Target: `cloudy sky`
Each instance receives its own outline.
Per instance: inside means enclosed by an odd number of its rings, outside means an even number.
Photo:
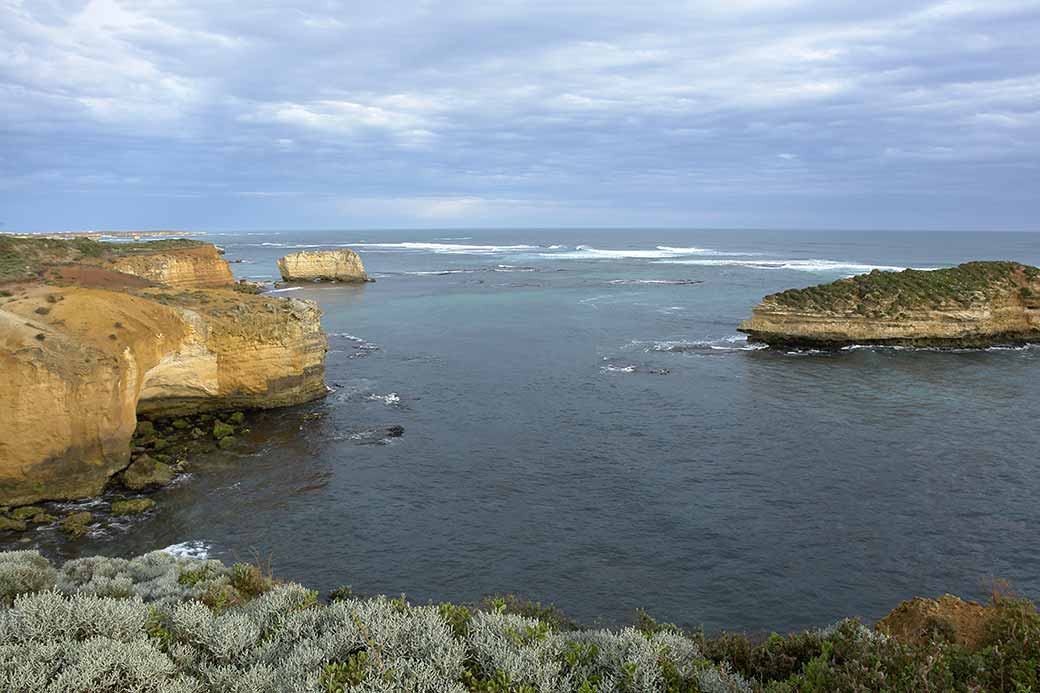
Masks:
[[[689,0],[685,2],[578,0],[341,1],[335,0],[0,0],[0,229],[115,228],[329,228],[631,226],[818,228],[1040,229],[1040,0]]]

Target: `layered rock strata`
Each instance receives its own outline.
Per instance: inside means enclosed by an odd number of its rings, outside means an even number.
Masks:
[[[953,268],[932,271],[874,272],[823,285],[767,295],[738,329],[752,340],[776,346],[833,348],[855,344],[977,348],[995,345],[1040,341],[1040,269],[1012,262],[969,262]]]
[[[361,258],[355,251],[347,249],[335,249],[337,250],[306,251],[286,255],[278,260],[278,268],[284,281],[320,281],[365,282],[371,281],[364,268]]]
[[[144,278],[162,285],[179,288],[208,288],[229,287],[235,282],[228,264],[213,245],[205,244],[197,247],[172,250],[158,253],[140,253],[123,255],[109,262],[108,267],[115,271]]]
[[[249,295],[223,289],[180,289],[141,285],[135,277],[77,265],[61,267],[60,278],[76,277],[82,283],[61,285],[38,282],[5,285],[0,305],[0,412],[0,505],[22,505],[44,499],[74,499],[98,494],[112,475],[127,467],[138,413],[160,416],[230,409],[269,408],[302,403],[325,395],[324,364],[327,341],[320,325],[320,311],[313,302]]]

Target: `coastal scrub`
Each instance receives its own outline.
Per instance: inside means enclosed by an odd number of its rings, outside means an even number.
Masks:
[[[959,644],[957,629],[965,623],[944,621],[941,614],[908,637],[895,637],[848,619],[826,629],[755,642],[739,634],[689,634],[640,613],[634,625],[618,629],[584,629],[553,609],[512,597],[493,597],[477,605],[414,605],[404,598],[360,597],[345,589],[329,602],[319,601],[317,593],[293,583],[281,583],[257,566],[181,558],[157,551],[134,559],[95,557],[72,560],[57,568],[34,551],[0,553],[0,690],[18,692],[46,690],[243,692],[426,691],[529,693],[545,691],[679,693],[874,691],[1030,691],[1040,686],[1040,617],[1030,602],[997,593],[974,625],[980,637],[969,646]]]

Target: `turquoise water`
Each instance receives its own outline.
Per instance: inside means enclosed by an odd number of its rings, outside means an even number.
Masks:
[[[278,574],[324,589],[350,583],[359,592],[407,593],[413,600],[474,600],[489,592],[511,591],[558,605],[583,621],[623,622],[637,606],[682,624],[757,630],[822,626],[849,614],[873,619],[914,594],[982,596],[993,577],[1010,579],[1025,595],[1040,596],[1039,505],[1040,347],[956,352],[868,349],[821,353],[751,349],[734,329],[764,294],[880,268],[941,267],[972,259],[1012,259],[1040,265],[1040,237],[1034,234],[517,230],[513,231],[265,232],[214,235],[241,278],[274,279],[276,257],[306,247],[354,246],[377,282],[363,287],[317,285],[280,294],[319,301],[330,338],[327,379],[333,390],[322,403],[260,415],[244,448],[202,461],[190,477],[159,493],[160,512],[124,527],[107,527],[79,545],[62,544],[53,531],[36,539],[49,552],[128,554],[179,544],[227,560],[267,556]],[[384,440],[382,430],[403,425],[404,437]]]

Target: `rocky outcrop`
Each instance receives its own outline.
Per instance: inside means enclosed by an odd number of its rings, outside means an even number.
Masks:
[[[91,286],[20,285],[15,296],[0,300],[0,370],[5,380],[0,398],[0,505],[21,505],[44,499],[69,499],[98,495],[110,477],[130,464],[130,442],[139,413],[159,416],[229,409],[269,408],[302,403],[325,395],[324,361],[327,344],[316,305],[307,301],[247,295],[225,289],[186,290],[119,284],[107,276],[78,272],[95,283]]]
[[[194,247],[170,250],[153,253],[138,253],[123,255],[108,262],[108,268],[121,273],[141,277],[162,285],[179,288],[207,288],[228,287],[235,283],[230,268],[215,246],[207,244]]]
[[[984,348],[991,345],[1040,341],[1040,269],[1012,262],[972,262],[948,269],[931,271],[911,270],[896,273],[877,271],[819,286],[785,291],[765,297],[738,329],[748,335],[750,340],[785,347],[839,347],[854,344]]]
[[[999,609],[994,605],[985,605],[972,601],[966,601],[949,593],[937,599],[919,597],[903,602],[874,625],[876,630],[909,645],[926,645],[938,634],[944,639],[972,650],[976,650],[984,640],[991,622],[999,615]]]
[[[287,255],[278,260],[278,267],[284,281],[321,281],[366,282],[370,281],[360,257],[355,251],[347,249],[307,251]]]

